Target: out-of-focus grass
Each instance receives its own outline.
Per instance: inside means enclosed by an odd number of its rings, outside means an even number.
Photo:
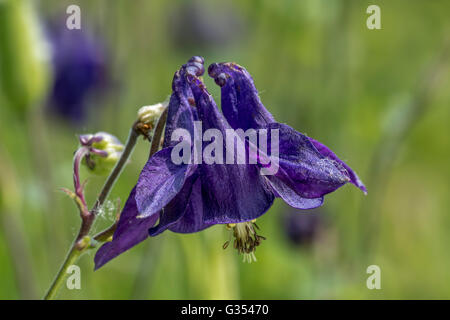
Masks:
[[[103,105],[89,104],[93,116],[82,128],[73,128],[61,120],[42,111],[44,104],[23,119],[14,114],[15,106],[0,92],[0,116],[1,214],[21,232],[7,235],[11,226],[2,222],[0,229],[0,298],[41,297],[54,276],[79,226],[76,207],[57,189],[71,186],[71,157],[77,145],[76,134],[103,130],[124,139],[139,107],[164,100],[170,92],[173,72],[193,54],[203,55],[207,64],[218,61],[234,61],[245,66],[252,75],[264,104],[278,119],[327,144],[352,166],[367,184],[370,193],[366,198],[355,188],[347,186],[326,197],[324,208],[328,223],[312,246],[296,247],[289,242],[281,219],[288,207],[279,200],[258,223],[267,239],[257,251],[258,263],[245,265],[232,249],[222,250],[221,246],[229,237],[224,227],[216,226],[198,234],[180,235],[168,232],[148,240],[93,273],[93,254],[81,257],[82,290],[61,290],[60,298],[118,299],[137,298],[255,298],[280,299],[325,298],[450,298],[449,280],[450,256],[446,247],[450,241],[449,190],[450,122],[448,64],[439,83],[433,87],[426,108],[397,146],[389,171],[372,173],[374,152],[390,141],[380,141],[400,125],[409,101],[414,98],[421,79],[442,51],[450,25],[447,15],[450,5],[443,1],[381,1],[382,30],[369,31],[366,27],[366,9],[371,1],[234,1],[226,5],[218,1],[196,1],[194,8],[206,8],[196,18],[204,27],[189,34],[177,25],[192,24],[191,15],[180,9],[185,1],[80,1],[84,27],[89,25],[107,44],[113,89],[101,100]],[[148,145],[140,141],[129,164],[112,192],[110,200],[121,199],[123,204],[147,157]],[[43,21],[52,16],[64,20],[66,7],[71,1],[39,1],[38,14]],[[382,290],[367,290],[366,285],[366,267],[372,264],[380,265]],[[87,200],[93,201],[103,181],[100,177],[89,177]],[[218,24],[225,37],[219,42],[211,41],[207,32],[215,36],[214,24]],[[213,81],[205,76],[207,86],[219,102],[220,93]],[[97,221],[95,229],[99,230],[111,223],[106,219]],[[25,261],[29,264],[19,275],[16,266]],[[24,273],[32,284],[19,285]],[[25,253],[16,250],[17,243]]]

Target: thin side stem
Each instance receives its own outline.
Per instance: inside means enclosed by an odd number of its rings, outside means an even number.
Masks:
[[[90,214],[87,209],[87,204],[84,196],[83,185],[80,180],[80,166],[82,161],[85,156],[89,154],[89,149],[86,147],[80,147],[75,154],[73,162],[73,179],[75,192],[74,197],[75,201],[76,201],[80,211],[81,217],[86,217]]]
[[[102,205],[108,196],[114,184],[118,177],[121,173],[133,150],[136,144],[137,140],[139,136],[139,132],[135,128],[136,124],[134,124],[130,131],[124,150],[119,160],[116,164],[110,175],[108,177],[103,187],[94,207],[92,211],[96,214],[96,210]]]
[[[162,113],[157,123],[155,128],[151,145],[149,157],[150,157],[155,153],[158,151],[160,144],[161,138],[163,134],[163,130],[165,126],[167,118],[168,112],[168,107],[166,107]]]

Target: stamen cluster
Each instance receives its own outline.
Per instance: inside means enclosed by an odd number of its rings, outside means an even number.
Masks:
[[[243,254],[244,262],[249,262],[256,261],[255,252],[257,247],[261,244],[261,241],[267,239],[262,236],[257,234],[256,230],[260,229],[259,228],[253,219],[252,221],[234,224],[227,224],[226,227],[230,230],[232,230],[232,233],[235,239],[233,245],[236,250],[238,250],[239,254]],[[224,243],[223,248],[225,249],[229,246],[230,240]]]

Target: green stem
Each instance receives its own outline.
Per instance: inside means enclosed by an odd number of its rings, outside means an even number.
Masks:
[[[96,202],[95,209],[102,205],[108,196],[110,191],[118,177],[121,173],[133,150],[138,138],[140,133],[135,128],[136,124],[134,124],[130,131],[124,150],[119,160],[116,164],[110,175],[108,177]]]
[[[63,263],[54,280],[44,298],[46,300],[53,300],[56,296],[59,289],[65,280],[67,275],[67,271],[69,267],[75,263],[81,255],[89,246],[79,249],[78,244],[80,242],[75,241],[72,245],[70,250],[67,255]],[[86,239],[88,241],[90,240]]]
[[[108,177],[93,207],[86,215],[82,215],[82,223],[78,234],[74,241],[68,254],[44,298],[45,300],[54,299],[58,291],[66,277],[68,268],[78,260],[82,253],[91,248],[95,247],[95,243],[100,242],[106,242],[110,240],[117,226],[117,222],[105,230],[94,236],[92,240],[88,235],[95,220],[97,213],[107,198],[118,177],[119,177],[135,146],[138,138],[141,133],[138,128],[138,121],[132,125],[123,153]],[[151,147],[150,156],[158,150],[159,144],[167,117],[167,107],[161,115],[156,126],[154,136]]]
[[[103,204],[129,158],[138,139],[139,133],[136,129],[136,124],[134,124],[130,131],[125,148],[119,160],[111,172],[106,181],[93,208],[90,211],[88,216],[83,218],[79,232],[70,249],[61,267],[46,294],[44,297],[45,300],[54,299],[59,289],[66,278],[68,268],[77,261],[83,252],[90,248],[91,239],[87,236],[90,231],[98,210]]]
[[[149,157],[150,157],[155,153],[158,151],[160,144],[161,138],[163,133],[167,118],[168,112],[168,107],[166,107],[162,113],[156,125],[153,136],[150,151]]]

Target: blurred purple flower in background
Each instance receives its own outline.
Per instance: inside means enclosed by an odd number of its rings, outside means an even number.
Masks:
[[[325,227],[325,219],[323,210],[319,208],[312,210],[305,210],[300,213],[296,210],[290,207],[288,207],[284,213],[283,222],[283,230],[290,242],[294,245],[304,247],[310,247],[320,235],[321,230]]]
[[[105,84],[107,67],[104,49],[101,42],[90,33],[87,27],[71,30],[67,29],[63,23],[51,23],[47,29],[47,32],[51,46],[54,77],[53,84],[49,96],[49,104],[52,111],[74,125],[80,125],[84,123],[87,115],[88,97],[95,92],[101,92]]]

